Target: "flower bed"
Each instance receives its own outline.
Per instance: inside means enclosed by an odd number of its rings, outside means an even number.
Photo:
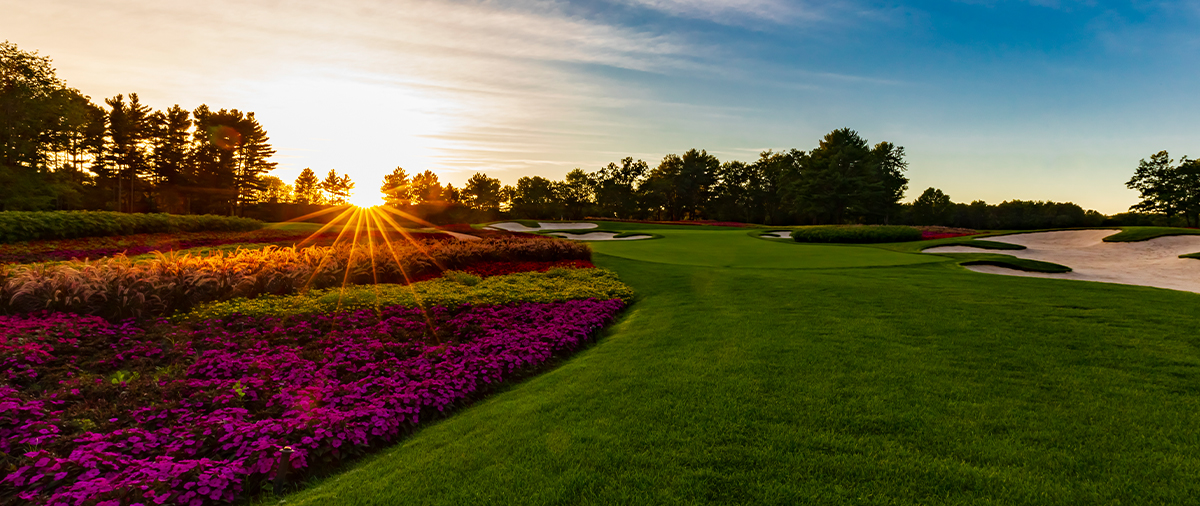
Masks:
[[[270,294],[289,294],[312,288],[374,283],[404,283],[446,270],[461,269],[484,262],[541,262],[590,259],[590,247],[575,242],[540,238],[502,237],[471,241],[420,241],[366,245],[340,244],[328,247],[286,248],[269,247],[259,250],[244,250],[197,255],[177,253],[135,263],[122,255],[90,262],[68,262],[56,265],[40,264],[0,266],[0,313],[20,313],[43,309],[101,316],[112,319],[168,315],[187,310],[199,303]]]
[[[91,504],[168,503],[194,506],[230,501],[259,489],[274,477],[281,447],[292,447],[287,463],[299,475],[333,468],[346,459],[395,440],[429,417],[472,401],[503,380],[541,366],[556,356],[579,348],[622,309],[623,301],[586,299],[547,303],[526,302],[503,305],[436,307],[428,311],[403,307],[282,318],[242,316],[177,325],[160,322],[148,327],[109,323],[98,318],[58,314],[0,318],[0,362],[6,371],[0,393],[0,463],[12,470],[0,482],[0,495],[33,504]]]
[[[969,236],[978,234],[978,231],[971,229],[937,226],[921,226],[916,228],[921,231],[922,236],[922,240],[929,240]]]
[[[467,304],[505,304],[519,301],[534,302],[549,302],[585,298],[630,300],[634,292],[611,271],[594,269],[556,269],[545,272],[528,272],[489,277],[472,281],[464,276],[451,276],[418,282],[406,286],[394,284],[358,285],[314,291],[302,295],[282,296],[267,296],[250,299],[242,298],[202,305],[189,312],[178,315],[175,320],[224,318],[234,315],[254,316],[308,314],[334,311],[340,309],[365,309],[400,305],[407,306],[455,306]]]
[[[326,232],[319,234],[292,231],[261,229],[247,232],[204,232],[169,234],[144,234],[57,240],[33,241],[0,245],[0,263],[26,263],[91,259],[96,259],[121,254],[133,256],[154,252],[169,252],[201,247],[213,247],[234,244],[262,244],[291,245],[304,241],[309,244],[326,245],[333,243],[340,234],[336,232]],[[419,240],[454,240],[452,235],[437,233],[408,233],[411,238]],[[378,241],[384,238],[377,232],[372,232],[372,239]],[[400,240],[401,234],[392,234],[391,240]],[[366,241],[365,236],[360,238],[360,242]]]

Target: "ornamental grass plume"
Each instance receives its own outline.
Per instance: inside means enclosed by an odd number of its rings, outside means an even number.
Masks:
[[[483,262],[590,260],[591,250],[586,244],[540,238],[502,237],[473,241],[419,241],[370,245],[350,244],[305,247],[270,247],[258,250],[216,251],[207,254],[157,253],[153,259],[136,262],[122,255],[96,260],[67,262],[55,265],[43,264],[0,266],[0,313],[12,314],[43,310],[95,315],[113,320],[132,317],[141,319],[183,311],[203,302],[226,300],[237,297],[253,298],[263,294],[282,295],[346,284],[403,283],[444,270],[464,268]]]

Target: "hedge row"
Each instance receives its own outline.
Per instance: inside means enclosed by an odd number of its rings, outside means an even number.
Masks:
[[[171,232],[232,231],[246,231],[260,229],[264,223],[254,219],[212,215],[172,215],[163,213],[149,214],[135,214],[101,211],[64,211],[42,212],[6,211],[0,213],[0,243],[4,243],[39,240]]]
[[[923,236],[921,231],[915,228],[906,226],[870,226],[854,225],[846,226],[835,225],[831,226],[820,226],[804,227],[796,229],[792,232],[792,237],[796,242],[817,243],[884,243],[917,241],[922,240]]]

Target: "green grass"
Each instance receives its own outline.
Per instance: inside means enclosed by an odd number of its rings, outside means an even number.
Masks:
[[[1029,259],[1020,258],[1009,255],[976,253],[936,253],[955,259],[959,265],[991,265],[1032,272],[1061,273],[1072,272],[1071,268],[1059,264]]]
[[[645,240],[662,238],[663,236],[659,234],[655,234],[648,232],[634,232],[603,229],[574,229],[570,230],[549,230],[543,233],[543,235],[547,234],[560,233],[579,235],[598,232],[614,234],[614,238],[620,238],[636,236],[650,236],[645,238]]]
[[[949,238],[938,241],[922,241],[928,244],[920,244],[922,250],[939,246],[965,246],[983,249],[998,250],[1023,250],[1027,248],[1022,245],[993,241],[958,238]]]
[[[1137,242],[1166,236],[1189,235],[1200,235],[1200,230],[1174,227],[1122,227],[1122,231],[1104,238],[1104,242]]]
[[[640,297],[601,341],[549,372],[511,386],[286,499],[289,505],[496,504],[1179,504],[1195,502],[1200,487],[1200,346],[1198,294],[1148,288],[1076,281],[979,275],[937,255],[920,256],[878,248],[805,245],[755,240],[742,232],[663,230],[664,241],[596,243],[596,264],[617,271]]]
[[[1196,252],[1198,253],[1184,254],[1186,255],[1180,255],[1180,258],[1185,258],[1200,259],[1200,252]]]

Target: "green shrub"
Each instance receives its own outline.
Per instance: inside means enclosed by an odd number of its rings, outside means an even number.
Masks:
[[[483,279],[476,275],[466,272],[455,270],[443,272],[443,277],[451,281],[467,286],[475,286]]]
[[[875,225],[870,226],[856,225],[843,226],[833,225],[829,226],[814,226],[795,229],[792,233],[792,237],[796,242],[817,243],[883,243],[917,241],[922,239],[922,232],[916,228],[905,226],[897,226]]]
[[[227,301],[201,305],[191,312],[174,318],[180,320],[223,318],[235,313],[255,316],[305,314],[389,306],[455,306],[465,304],[501,304],[520,301],[531,302],[548,302],[592,298],[605,300],[619,298],[628,301],[633,295],[632,289],[620,281],[613,272],[601,269],[563,269],[560,273],[525,272],[485,278],[470,286],[445,277],[406,285],[386,284],[352,286],[313,291],[306,294],[289,296],[265,296],[253,299],[240,298]]]
[[[263,225],[260,221],[246,218],[210,215],[135,214],[99,211],[63,211],[41,212],[7,211],[0,213],[0,243],[6,243],[36,240],[140,234],[145,233],[165,233],[216,231],[244,231],[260,229]]]

